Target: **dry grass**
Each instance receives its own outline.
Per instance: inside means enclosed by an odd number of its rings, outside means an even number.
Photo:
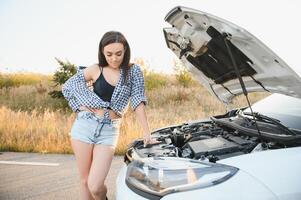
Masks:
[[[0,73],[0,88],[8,88],[15,87],[23,85],[32,85],[46,81],[52,80],[50,79],[53,78],[49,75],[45,75],[33,73],[11,73],[13,74],[8,73],[2,74],[4,73]]]
[[[62,100],[50,98],[48,92],[53,90],[50,76],[46,76],[33,74],[0,74],[0,151],[18,151],[33,152],[56,153],[72,153],[68,134],[74,119],[75,113],[66,112],[66,102]],[[148,100],[147,113],[150,129],[154,130],[165,126],[182,123],[187,121],[199,119],[226,112],[223,104],[213,97],[202,87],[188,77],[184,78],[190,81],[184,84],[183,81],[176,76],[162,75],[145,71],[146,87]],[[134,114],[129,108],[124,116],[120,126],[120,135],[116,151],[116,154],[123,154],[128,144],[135,139],[142,137],[141,128],[137,122]],[[236,106],[247,106],[244,97],[239,97],[233,101]],[[267,95],[258,93],[250,95],[251,102],[257,101]]]
[[[30,112],[13,111],[5,107],[0,107],[0,119],[1,123],[0,128],[0,150],[15,151],[37,152],[52,153],[71,153],[70,144],[69,145],[68,135],[69,127],[71,126],[74,116],[63,115],[59,112],[55,112],[45,111],[42,115],[35,111]]]
[[[46,99],[45,93],[49,89],[43,85],[41,86],[22,86],[18,88],[14,88],[6,92],[6,97],[1,98],[3,103],[5,98],[6,100],[0,109],[0,151],[14,151],[62,153],[72,153],[68,134],[75,116],[72,112],[72,114],[60,111],[56,111],[45,109],[50,100]],[[168,77],[166,85],[158,88],[147,91],[148,100],[147,113],[149,123],[151,130],[169,125],[181,123],[191,120],[205,118],[212,115],[224,113],[225,109],[223,105],[213,97],[202,87],[195,83],[188,88],[179,85],[174,77]],[[123,154],[128,144],[133,140],[142,136],[140,127],[135,118],[135,114],[129,109],[124,116],[120,128],[120,134],[116,154]],[[30,111],[21,111],[17,109],[8,108],[9,101],[16,101],[16,96],[20,101],[13,104],[22,104],[25,98],[27,103],[23,103],[25,107],[44,101],[40,106],[44,108],[42,113],[39,109],[33,107]],[[265,94],[255,94],[250,96],[251,103],[267,95]],[[234,100],[236,105],[242,106],[246,105],[244,97],[240,97]],[[44,88],[46,91],[39,91],[36,87]],[[1,95],[5,95],[4,91],[0,91]]]
[[[0,89],[0,106],[4,106],[12,110],[17,111],[30,111],[34,110],[41,113],[47,110],[56,111],[60,109],[65,110],[66,104],[65,100],[52,98],[47,94],[55,88],[52,87],[53,83],[52,84],[49,80],[45,80],[33,85],[23,85],[16,87],[8,88],[4,88]]]

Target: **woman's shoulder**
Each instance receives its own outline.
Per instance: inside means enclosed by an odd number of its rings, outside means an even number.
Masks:
[[[88,68],[94,69],[95,71],[95,69],[98,70],[100,66],[96,63],[94,64],[93,64],[87,67]]]
[[[131,63],[130,66],[130,70],[132,74],[141,73],[141,68],[138,64],[134,63]]]
[[[97,64],[93,64],[89,66],[88,66],[83,70],[86,81],[94,80],[95,79],[94,75],[95,77],[95,74],[97,74],[99,70],[99,65]]]
[[[144,78],[142,69],[141,68],[139,65],[134,63],[130,68],[130,79],[132,83],[138,83],[136,82],[140,83],[140,82],[142,83]]]
[[[93,64],[88,66],[84,69],[87,71],[89,71],[93,73],[97,72],[99,69],[99,65],[97,64]]]

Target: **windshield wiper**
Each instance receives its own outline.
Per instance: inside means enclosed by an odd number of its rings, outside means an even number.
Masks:
[[[296,133],[295,133],[289,129],[289,128],[282,124],[280,120],[270,117],[267,116],[259,113],[257,112],[253,112],[253,114],[249,112],[243,112],[244,115],[252,116],[255,116],[258,120],[264,121],[270,123],[271,123],[278,126],[280,128],[281,128],[287,132],[291,135],[296,135]]]

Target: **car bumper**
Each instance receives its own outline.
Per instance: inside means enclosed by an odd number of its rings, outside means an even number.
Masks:
[[[274,200],[278,199],[267,187],[245,172],[240,169],[235,176],[224,182],[220,184],[211,187],[188,191],[186,192],[180,192],[167,195],[161,198],[163,200],[186,199],[195,200],[203,199],[218,200],[231,200],[235,199],[250,200],[255,200],[253,199],[262,200]],[[135,200],[147,200],[147,199],[137,194],[128,187],[125,182],[126,171],[127,169],[125,163],[119,172],[116,182],[116,200],[124,200],[128,199]]]

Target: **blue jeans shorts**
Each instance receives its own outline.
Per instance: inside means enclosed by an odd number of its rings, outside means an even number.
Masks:
[[[116,147],[118,141],[119,133],[119,129],[120,119],[114,119],[112,120],[108,118],[102,117],[99,116],[94,113],[86,111],[80,111],[77,115],[70,132],[71,138],[72,139],[80,140],[80,141],[91,144],[101,144]]]

